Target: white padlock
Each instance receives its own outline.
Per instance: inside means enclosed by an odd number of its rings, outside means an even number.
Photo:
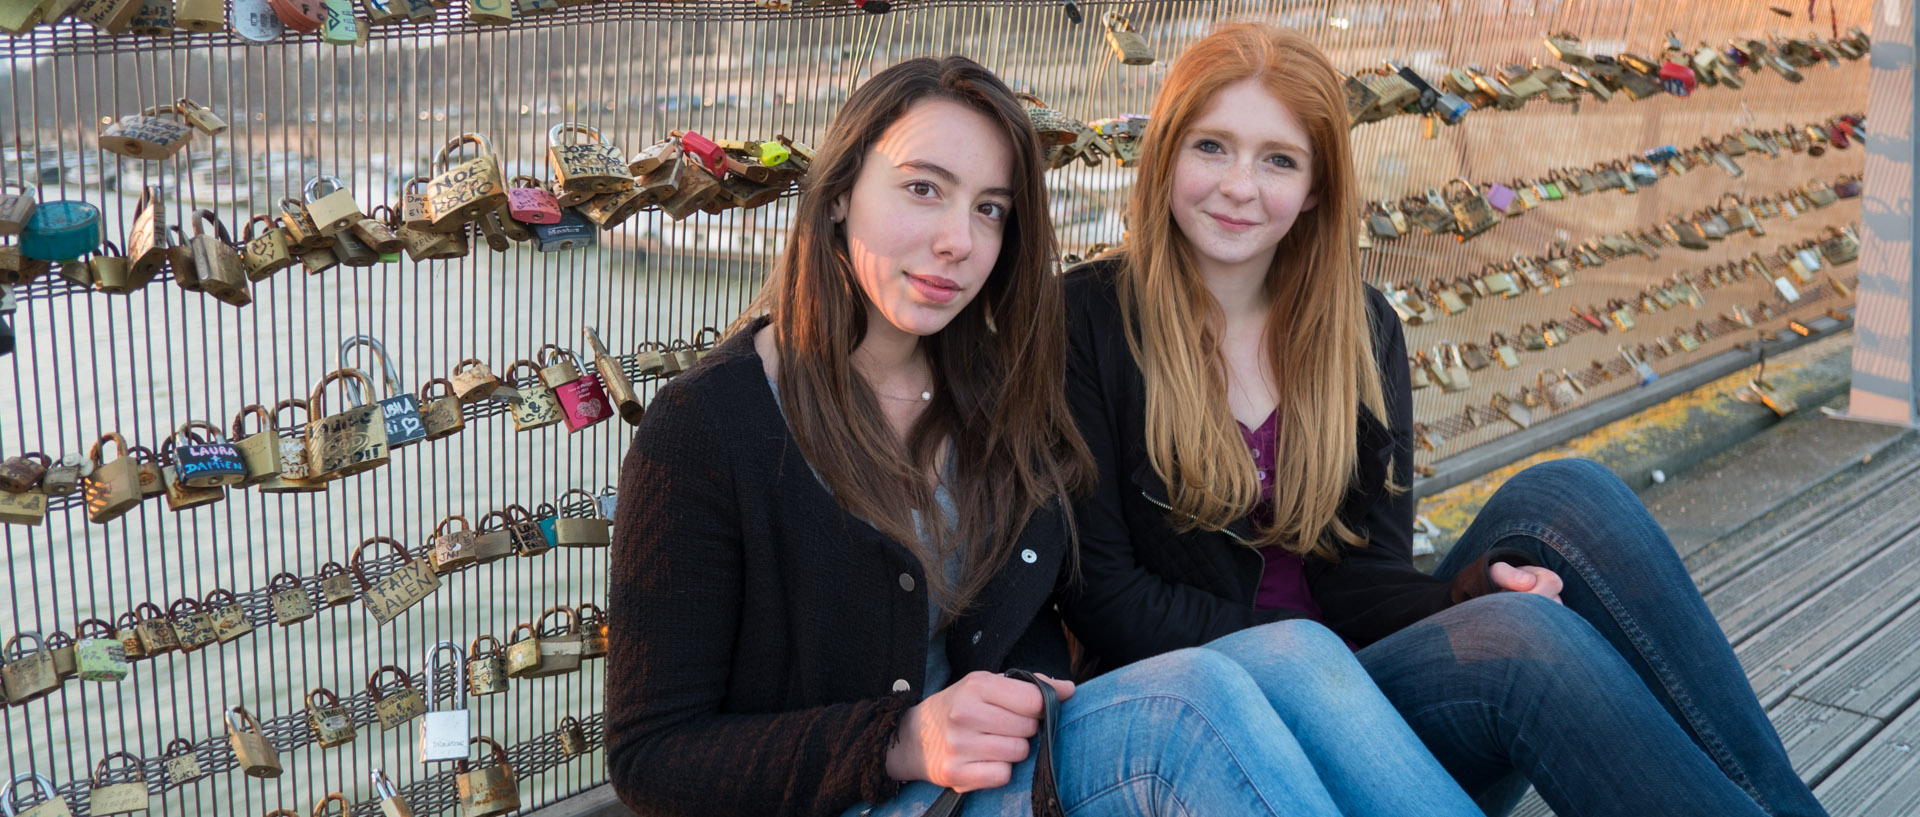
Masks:
[[[426,686],[429,709],[423,716],[419,730],[419,757],[421,763],[436,763],[467,760],[471,733],[471,713],[466,708],[467,681],[465,677],[466,657],[464,650],[451,641],[441,640],[430,647],[425,658]],[[451,651],[454,676],[454,708],[443,711],[437,710],[437,656]]]

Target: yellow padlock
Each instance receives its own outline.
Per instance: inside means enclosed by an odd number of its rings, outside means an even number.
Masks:
[[[332,236],[351,227],[365,218],[352,194],[336,176],[322,175],[307,181],[303,189],[306,212],[320,235]],[[331,192],[321,195],[316,192],[324,185],[331,185]]]

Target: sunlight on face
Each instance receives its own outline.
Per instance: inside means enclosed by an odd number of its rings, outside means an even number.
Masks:
[[[1312,209],[1312,142],[1305,129],[1279,99],[1267,92],[1258,78],[1250,78],[1222,88],[1177,142],[1170,204],[1175,224],[1194,250],[1204,275],[1265,273],[1276,249],[1301,212]]]

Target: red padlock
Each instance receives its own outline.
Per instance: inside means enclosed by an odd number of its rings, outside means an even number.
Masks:
[[[324,22],[325,10],[321,0],[269,0],[270,8],[286,27],[302,33],[309,33],[320,30]]]
[[[1676,96],[1686,97],[1698,87],[1698,79],[1694,69],[1667,59],[1659,68],[1659,77],[1665,89]]]
[[[520,175],[512,178],[508,190],[508,212],[513,219],[528,224],[554,224],[561,220],[562,212],[556,197],[542,186],[540,181],[530,176]]]
[[[536,356],[541,380],[556,396],[570,432],[574,432],[603,421],[612,416],[613,410],[609,397],[595,374],[582,372],[577,354],[549,343],[540,349]]]
[[[1843,127],[1843,123],[1836,122],[1828,127],[1829,142],[1837,149],[1845,149],[1850,145],[1849,136],[1850,128]]]
[[[677,132],[672,135],[679,137],[682,151],[693,156],[717,179],[725,179],[725,156],[723,150],[715,142],[693,131]]]

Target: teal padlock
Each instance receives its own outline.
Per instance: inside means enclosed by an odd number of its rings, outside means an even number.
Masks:
[[[558,519],[558,513],[555,507],[550,503],[543,503],[534,509],[540,531],[549,548],[557,546],[557,534],[556,527]]]
[[[102,245],[101,212],[91,204],[78,201],[56,201],[38,205],[20,236],[20,253],[27,258],[53,262],[70,261],[92,253]]]

